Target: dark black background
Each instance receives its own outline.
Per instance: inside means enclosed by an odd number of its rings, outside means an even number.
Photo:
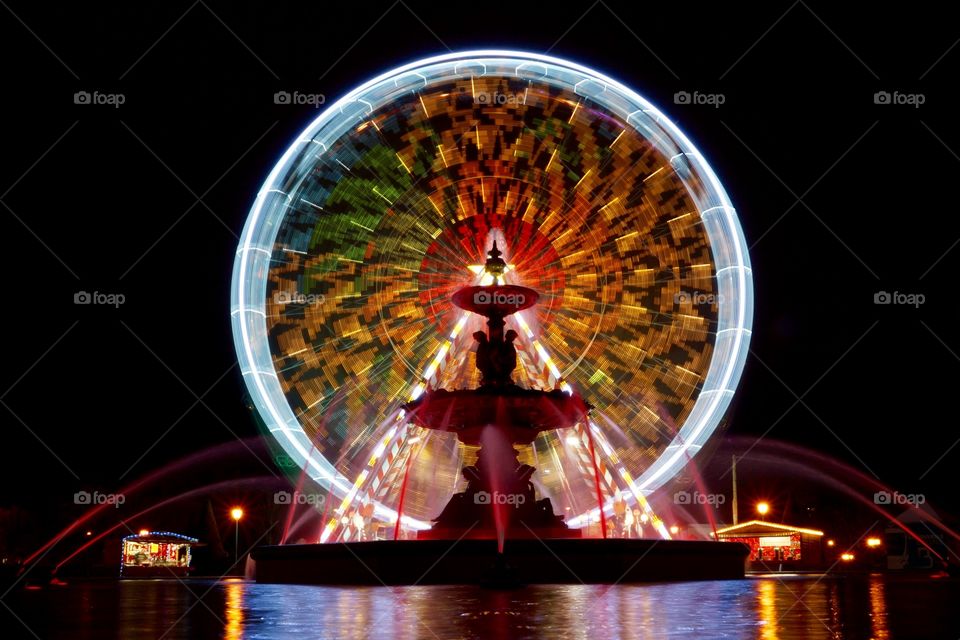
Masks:
[[[632,86],[673,117],[712,163],[738,209],[754,267],[756,302],[752,349],[728,433],[793,441],[843,460],[906,492],[923,492],[942,510],[954,510],[959,446],[929,470],[960,437],[953,409],[960,366],[955,271],[960,260],[956,191],[960,162],[955,90],[960,60],[957,22],[935,4],[819,3],[530,3],[209,2],[75,4],[66,8],[18,1],[0,9],[4,124],[0,219],[4,302],[0,416],[5,454],[0,469],[0,507],[22,506],[50,527],[74,517],[73,492],[81,488],[111,491],[125,484],[119,478],[149,449],[125,479],[132,479],[196,449],[257,434],[235,362],[229,315],[229,286],[237,240],[255,193],[278,156],[318,111],[273,103],[276,90],[324,93],[330,103],[367,78],[421,57],[453,50],[499,47],[550,53],[587,64]],[[123,293],[128,301],[119,309],[72,304],[76,290]],[[928,302],[919,308],[874,305],[876,290],[924,293]],[[879,90],[924,93],[924,106],[874,105],[873,94]],[[673,104],[676,91],[722,92],[727,101],[720,107]],[[74,92],[123,92],[122,107],[73,104]],[[743,479],[746,497],[769,493],[762,477],[746,472]],[[224,473],[266,473],[249,455]],[[781,479],[775,491],[790,493]]]

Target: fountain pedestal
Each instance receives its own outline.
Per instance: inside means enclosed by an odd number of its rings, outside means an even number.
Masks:
[[[505,431],[494,426],[488,426],[483,433],[483,445],[475,464],[463,468],[463,475],[467,482],[467,490],[454,495],[435,520],[432,529],[418,532],[418,539],[498,539],[579,537],[579,530],[571,530],[564,524],[562,516],[555,514],[549,498],[538,499],[530,479],[535,471],[534,467],[519,462],[517,452],[508,438]]]
[[[434,521],[434,528],[418,533],[418,539],[481,539],[528,538],[580,537],[579,530],[570,530],[554,512],[549,497],[537,500],[531,477],[536,469],[520,462],[513,444],[529,444],[543,431],[568,428],[588,419],[589,407],[580,397],[558,390],[548,391],[525,389],[513,383],[511,377],[516,366],[515,331],[503,331],[506,317],[534,305],[540,295],[528,287],[497,284],[505,267],[495,242],[484,269],[495,279],[493,285],[464,287],[451,296],[454,306],[487,317],[488,331],[473,334],[477,342],[476,365],[481,374],[481,385],[478,389],[429,391],[403,407],[410,422],[424,428],[455,433],[462,443],[482,446],[475,464],[464,467],[462,472],[468,486],[465,491],[455,494]]]

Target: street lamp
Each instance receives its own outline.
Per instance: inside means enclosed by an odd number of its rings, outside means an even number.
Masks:
[[[242,518],[244,514],[243,509],[239,507],[235,507],[231,509],[230,515],[235,520],[235,565],[238,561],[238,557],[239,547],[238,542],[239,526],[239,522]]]
[[[756,509],[759,515],[764,516],[768,513],[770,509],[770,504],[764,501],[762,501],[756,504]]]
[[[880,538],[876,537],[869,537],[866,541],[866,545],[872,548],[879,547],[882,542]]]

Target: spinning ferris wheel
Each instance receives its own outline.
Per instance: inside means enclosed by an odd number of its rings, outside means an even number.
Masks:
[[[538,291],[538,305],[506,317],[506,328],[517,332],[515,383],[527,389],[574,391],[594,408],[589,416],[572,428],[543,432],[520,450],[520,460],[538,469],[534,483],[572,527],[584,526],[598,514],[597,483],[605,508],[620,494],[648,511],[660,535],[669,536],[645,499],[693,458],[720,423],[737,385],[748,349],[752,311],[750,262],[735,211],[712,169],[683,133],[645,99],[619,83],[586,67],[546,56],[504,51],[475,51],[421,60],[378,76],[328,107],[294,142],[269,174],[252,207],[237,254],[232,285],[232,322],[242,373],[261,417],[284,451],[335,498],[321,540],[350,537],[338,524],[363,507],[384,523],[396,521],[402,502],[402,528],[422,531],[463,484],[460,469],[476,460],[476,447],[414,424],[402,407],[434,389],[470,389],[480,384],[474,337],[484,320],[448,303],[458,289],[491,284],[483,264],[495,241],[503,258],[502,283]]]

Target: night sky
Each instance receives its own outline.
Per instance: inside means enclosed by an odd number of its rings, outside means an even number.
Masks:
[[[321,3],[197,1],[147,8],[137,3],[52,7],[18,1],[0,8],[4,120],[0,220],[5,297],[0,416],[7,462],[0,466],[0,508],[18,507],[35,515],[44,531],[77,515],[72,493],[80,489],[110,491],[187,453],[258,433],[244,399],[229,322],[229,284],[238,237],[257,189],[283,150],[318,112],[309,106],[275,105],[275,91],[322,93],[330,103],[362,81],[405,62],[451,50],[498,47],[549,53],[586,64],[623,81],[663,109],[696,143],[719,175],[738,211],[751,252],[756,298],[752,350],[729,423],[728,435],[786,440],[831,455],[908,493],[923,492],[941,512],[954,512],[960,434],[952,408],[960,364],[955,272],[960,262],[960,216],[952,198],[960,169],[960,137],[954,88],[960,65],[957,22],[920,3],[858,10],[821,3],[775,3],[756,10],[719,3],[585,3],[574,9],[542,3]],[[248,454],[212,464],[212,477],[268,473]],[[76,291],[123,294],[121,307],[74,305]],[[925,295],[922,306],[873,304],[877,291]],[[723,94],[722,106],[674,104],[679,91]],[[122,106],[73,103],[78,91],[124,95]],[[873,103],[878,91],[923,95],[923,105]],[[763,493],[763,478],[745,473],[745,493]],[[775,490],[787,494],[806,481],[779,479]]]

